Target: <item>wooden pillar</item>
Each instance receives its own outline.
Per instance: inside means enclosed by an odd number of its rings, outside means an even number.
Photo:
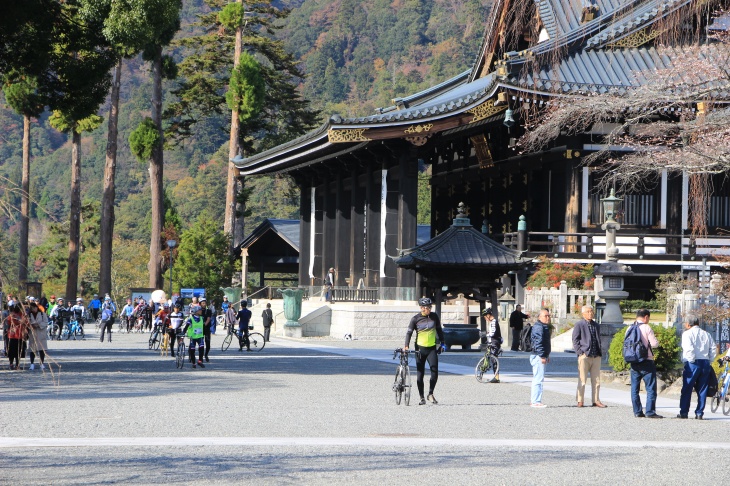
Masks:
[[[242,297],[244,298],[248,295],[247,292],[248,263],[248,252],[247,248],[242,248],[241,252],[242,262]]]
[[[345,278],[349,280],[350,264],[350,251],[352,244],[350,227],[351,223],[351,213],[350,192],[344,190],[344,184],[342,173],[338,172],[335,179],[335,218],[334,251],[335,255],[334,264],[336,271],[336,285],[345,285]]]
[[[367,207],[366,212],[366,239],[365,262],[365,282],[367,287],[371,287],[380,286],[379,266],[380,246],[380,236],[381,232],[380,225],[381,192],[381,168],[380,164],[369,164],[367,169],[366,198]]]
[[[580,225],[580,189],[582,181],[582,172],[581,168],[570,166],[566,173],[567,182],[566,187],[566,202],[564,231],[568,233],[578,233]],[[576,245],[565,246],[565,252],[576,252]],[[576,241],[576,237],[566,237],[566,242],[572,242]]]
[[[415,247],[417,238],[417,203],[418,181],[418,161],[415,151],[409,150],[401,155],[398,162],[398,234],[397,249],[406,249]],[[398,268],[396,278],[396,286],[400,287],[415,288],[416,280],[415,271]],[[418,298],[417,291],[413,294]]]
[[[351,204],[350,211],[350,239],[351,243],[350,248],[350,277],[353,287],[357,287],[360,279],[364,277],[364,269],[366,241],[365,222],[365,203],[366,205],[365,192],[361,184],[361,173],[356,166],[352,168],[351,175],[352,180],[350,200]]]
[[[322,231],[320,243],[318,246],[321,251],[317,254],[321,256],[319,269],[319,273],[314,276],[324,282],[324,278],[330,268],[335,266],[335,244],[337,236],[336,232],[335,217],[336,212],[335,203],[335,196],[332,190],[333,181],[331,177],[325,175],[322,187]]]
[[[309,274],[310,262],[311,239],[313,228],[311,214],[311,203],[313,187],[307,187],[301,184],[300,209],[299,213],[300,221],[300,234],[299,267],[299,285],[307,287],[313,285]]]
[[[263,256],[260,263],[259,274],[259,284],[260,288],[266,287],[265,286],[265,271],[264,266],[265,264]]]
[[[393,164],[394,160],[387,160],[383,162],[381,174],[386,174],[385,181],[381,176],[381,188],[386,189],[381,194],[381,198],[385,195],[385,206],[381,205],[381,218],[385,217],[385,221],[381,220],[381,231],[385,227],[385,239],[384,244],[381,237],[379,260],[379,267],[384,270],[384,276],[381,275],[380,287],[384,287],[393,288],[397,286],[397,267],[389,255],[396,255],[399,241],[399,234],[401,230],[399,226],[400,221],[399,214],[400,200],[399,187],[397,179],[398,165]],[[391,298],[398,298],[393,293]]]

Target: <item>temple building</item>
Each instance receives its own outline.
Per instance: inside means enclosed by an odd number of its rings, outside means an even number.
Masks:
[[[587,96],[629,90],[648,82],[654,69],[674,69],[673,61],[683,49],[668,33],[678,25],[688,27],[706,42],[708,2],[700,0],[581,0],[538,0],[526,4],[508,0],[496,0],[485,24],[485,36],[472,68],[440,84],[410,96],[393,99],[394,104],[368,117],[347,118],[333,114],[321,127],[297,139],[238,162],[239,175],[289,173],[301,189],[299,285],[320,285],[328,267],[337,268],[337,285],[376,287],[390,290],[393,299],[411,299],[420,293],[414,270],[396,267],[393,258],[416,245],[417,180],[419,165],[431,165],[431,237],[450,228],[460,202],[465,203],[471,226],[531,258],[543,254],[564,262],[602,262],[605,256],[605,234],[600,227],[604,218],[600,200],[607,195],[596,190],[601,172],[583,162],[586,155],[601,149],[611,124],[598,124],[578,135],[560,136],[537,153],[520,153],[518,142],[529,116],[559,96]],[[626,284],[630,293],[654,288],[654,281],[659,274],[681,270],[698,272],[713,264],[712,252],[730,244],[721,229],[730,227],[730,185],[723,174],[715,177],[708,215],[709,236],[697,239],[690,235],[687,174],[662,172],[641,191],[620,194],[623,201],[618,239],[621,260],[633,267],[634,275]],[[518,221],[524,225],[523,249],[517,246]],[[710,29],[727,30],[725,21],[709,25]],[[729,99],[730,93],[721,91],[718,100]],[[624,147],[610,147],[619,156]]]

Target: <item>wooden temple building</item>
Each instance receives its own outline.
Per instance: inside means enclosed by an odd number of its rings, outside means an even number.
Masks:
[[[668,40],[661,38],[669,23],[691,26],[703,39],[707,26],[703,0],[535,0],[527,5],[510,0],[496,0],[486,22],[483,42],[472,68],[440,84],[410,96],[393,99],[395,105],[377,110],[373,115],[354,118],[332,115],[321,127],[301,137],[237,163],[240,176],[288,172],[301,188],[299,285],[319,285],[329,266],[337,268],[338,285],[396,288],[394,298],[416,298],[418,293],[415,270],[395,266],[393,258],[416,245],[417,179],[419,164],[431,165],[431,232],[433,237],[450,228],[459,202],[466,203],[470,225],[512,248],[517,248],[518,221],[523,220],[522,252],[530,258],[544,253],[563,262],[602,262],[605,254],[605,237],[600,199],[606,195],[596,192],[598,172],[582,162],[585,155],[601,148],[609,126],[594,126],[584,133],[556,138],[549,147],[537,153],[521,154],[517,146],[528,110],[539,109],[556,96],[583,96],[630,89],[645,82],[652,69],[671,69],[673,58],[682,46],[666,47]],[[689,234],[688,176],[663,172],[641,192],[620,194],[623,200],[618,237],[621,261],[632,266],[635,275],[625,283],[630,293],[654,288],[656,276],[675,270],[700,271],[703,260],[716,249],[730,244],[730,240],[721,237],[722,229],[730,227],[730,185],[718,175],[708,213],[710,237],[698,241]]]

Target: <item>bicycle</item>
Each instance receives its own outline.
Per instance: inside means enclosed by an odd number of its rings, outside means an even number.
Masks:
[[[47,328],[47,337],[50,341],[55,340],[59,330],[58,325],[55,320],[49,320]]]
[[[79,340],[84,339],[84,332],[83,328],[80,323],[77,319],[72,319],[64,328],[61,335],[64,339],[69,340],[72,335],[75,340]]]
[[[711,410],[714,414],[719,407],[721,401],[722,402],[723,414],[727,416],[730,415],[730,396],[728,396],[730,385],[730,361],[725,360],[725,366],[718,380],[718,387],[717,391],[711,400]]]
[[[395,398],[396,404],[400,405],[402,396],[405,395],[405,405],[408,406],[410,402],[411,388],[411,379],[408,358],[409,360],[409,351],[401,349],[395,349],[392,359],[395,359],[396,355],[400,354],[400,362],[396,371],[394,384],[393,384],[392,389],[395,393]]]
[[[261,351],[265,346],[264,336],[261,333],[255,332],[248,334],[248,346],[251,351]],[[228,349],[232,341],[234,335],[240,340],[240,332],[232,326],[228,328],[227,336],[224,339],[221,349],[224,353]],[[243,345],[246,346],[246,338],[244,335],[243,340],[244,340]],[[253,326],[249,326],[249,329],[253,329]]]
[[[153,350],[159,350],[162,340],[160,336],[164,331],[162,324],[156,324],[152,330],[148,342],[148,349]]]
[[[177,342],[177,353],[175,357],[176,368],[182,369],[184,365],[185,359],[188,355],[185,343],[185,336],[181,333],[176,334]]]
[[[475,376],[477,381],[481,383],[499,383],[499,361],[496,355],[501,354],[497,350],[496,346],[489,344],[486,349],[485,353],[478,363],[475,368]]]

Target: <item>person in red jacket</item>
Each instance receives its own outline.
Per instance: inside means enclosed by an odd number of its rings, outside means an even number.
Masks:
[[[8,356],[10,363],[10,370],[17,370],[19,367],[19,361],[23,338],[27,335],[28,329],[28,320],[21,312],[21,306],[14,300],[10,300],[8,303],[9,314],[6,320],[8,332]]]

